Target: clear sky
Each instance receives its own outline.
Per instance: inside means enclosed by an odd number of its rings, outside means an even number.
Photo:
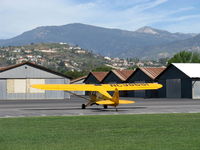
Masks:
[[[198,33],[200,33],[200,0],[0,0],[0,39],[4,39],[13,37],[20,34],[24,32],[35,28],[39,26],[62,25],[72,23],[81,23],[111,28],[118,28],[133,31],[141,27],[146,26],[150,26],[155,28],[167,30],[171,32]]]

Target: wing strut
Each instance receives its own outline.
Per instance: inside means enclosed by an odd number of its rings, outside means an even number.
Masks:
[[[84,99],[88,101],[90,101],[90,99],[82,96],[80,95],[78,95],[70,91],[64,91],[66,92],[72,94],[70,95],[75,95],[76,96]]]

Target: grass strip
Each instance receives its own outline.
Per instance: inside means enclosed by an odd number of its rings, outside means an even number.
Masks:
[[[200,150],[200,114],[196,113],[197,114],[158,114],[136,115],[121,115],[99,116],[86,116],[64,117],[40,117],[18,118],[4,118],[0,119],[0,150],[73,150],[132,150],[130,149],[139,150]]]

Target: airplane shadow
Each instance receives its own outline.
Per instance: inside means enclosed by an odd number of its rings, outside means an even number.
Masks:
[[[124,112],[129,111],[135,109],[146,109],[146,107],[128,107],[120,108],[121,107],[117,108],[117,111],[116,110],[115,108],[106,108],[108,109],[100,108],[86,108],[92,110],[93,112]]]
[[[82,109],[78,107],[76,108],[40,108],[42,109],[38,108],[34,109],[35,108],[27,109],[29,108],[25,109],[21,109],[23,110],[30,111],[44,111],[42,110],[47,111],[45,110],[49,111],[47,110],[51,111],[52,110],[80,110]]]
[[[65,110],[84,110],[79,107],[74,107],[76,108],[31,108],[23,109],[21,110],[30,111],[52,111],[56,110],[54,111]],[[86,108],[86,110],[90,110],[94,112],[101,112],[99,111],[103,112],[116,111],[116,110],[115,108],[111,108],[111,107],[106,109],[102,108],[95,108],[90,107]],[[117,108],[118,112],[127,111],[135,109],[144,109],[147,107],[122,107],[120,108],[121,107]]]

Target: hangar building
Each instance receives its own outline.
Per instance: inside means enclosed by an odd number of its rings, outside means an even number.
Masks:
[[[83,82],[86,84],[100,84],[104,78],[108,73],[109,72],[90,72]]]
[[[70,81],[70,84],[85,84],[84,81],[85,80],[87,76],[84,76],[77,78]],[[74,94],[79,95],[85,95],[85,91],[72,91]]]
[[[118,83],[124,83],[127,79],[134,71],[135,70],[111,70],[104,78],[101,83],[106,84],[111,83],[109,84]],[[127,91],[120,91],[119,94],[120,92],[120,96],[127,96]],[[114,93],[112,92],[108,92],[112,95]]]
[[[138,68],[134,71],[134,73],[125,81],[128,83],[150,83],[155,82],[155,78],[162,72],[165,70],[165,67],[140,67]],[[136,97],[148,98],[157,97],[157,90],[140,90],[136,91],[133,91],[127,92],[127,96]]]
[[[161,83],[163,86],[164,87],[158,90],[159,97],[164,98],[187,98],[200,99],[200,72],[199,67],[200,69],[200,64],[198,63],[172,63],[156,78],[160,84]]]
[[[46,68],[29,62],[27,62],[3,68],[0,68],[0,99],[2,100],[21,99],[19,100],[26,99],[62,99],[69,98],[69,94],[64,92],[65,91],[47,91],[31,88],[30,85],[35,84],[63,84],[68,83],[70,82],[69,77],[66,76],[57,72],[50,70]]]
[[[100,84],[101,82],[108,73],[109,72],[90,72],[83,82],[86,84]],[[86,90],[85,95],[89,95],[91,93],[87,91]]]
[[[102,81],[102,83],[121,83],[125,82],[130,75],[135,71],[133,70],[111,70],[104,78]]]

